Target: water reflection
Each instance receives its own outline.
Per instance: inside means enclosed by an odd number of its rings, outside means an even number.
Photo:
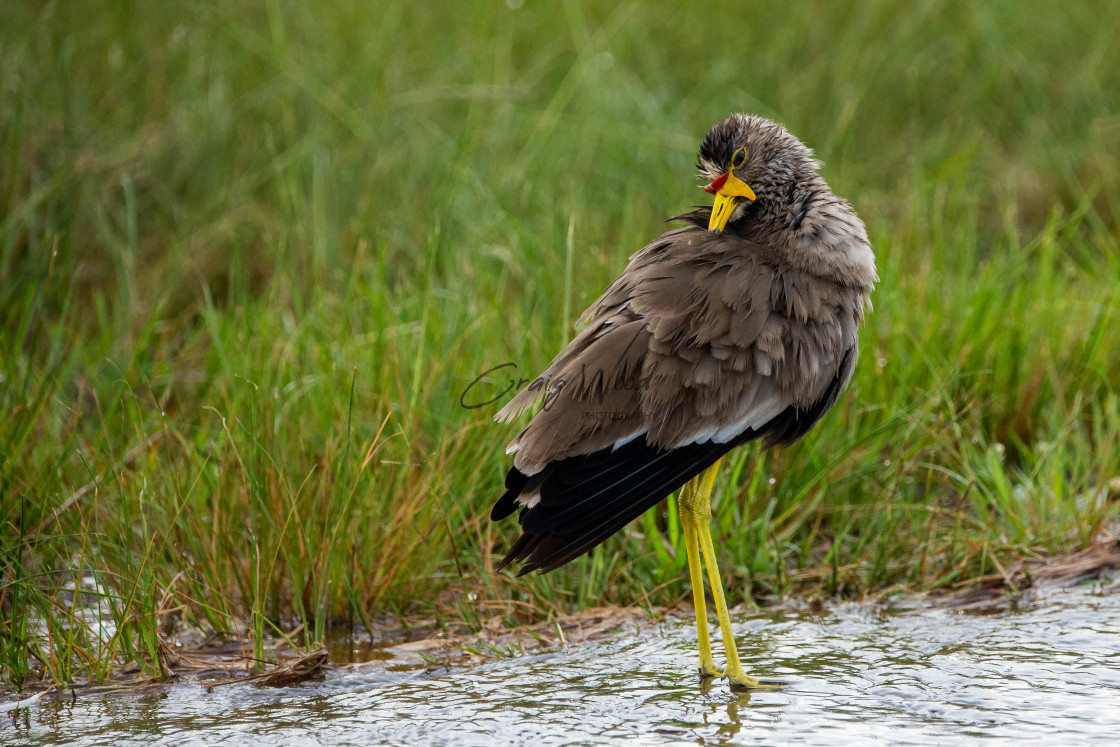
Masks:
[[[840,744],[881,740],[914,743],[970,742],[985,738],[1111,742],[1120,728],[1120,596],[1084,588],[1053,593],[1040,603],[985,617],[935,608],[880,612],[853,608],[822,614],[772,614],[737,618],[737,634],[747,671],[789,681],[783,689],[731,694],[724,682],[698,683],[695,672],[695,630],[687,618],[597,643],[575,645],[559,652],[498,660],[470,670],[409,671],[337,675],[322,685],[275,691],[235,685],[208,693],[198,685],[173,686],[160,693],[42,703],[0,727],[3,743],[145,744],[155,741],[179,744],[222,742],[238,744],[478,744],[538,742],[542,744],[741,744],[746,742]]]
[[[743,729],[739,714],[739,708],[749,706],[751,698],[750,692],[732,692],[728,691],[726,699],[722,700],[718,697],[713,698],[711,703],[710,712],[701,714],[703,727],[715,728],[715,735],[726,738],[734,737]],[[705,697],[711,697],[714,690],[717,696],[722,695],[723,690],[719,684],[709,680],[700,683],[698,687],[700,694]],[[720,740],[714,740],[714,744],[725,743]]]

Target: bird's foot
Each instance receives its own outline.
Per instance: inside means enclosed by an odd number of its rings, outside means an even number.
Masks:
[[[756,690],[772,690],[779,689],[788,683],[783,681],[770,679],[757,679],[747,675],[741,668],[736,672],[728,672],[727,675],[731,691],[742,692]]]

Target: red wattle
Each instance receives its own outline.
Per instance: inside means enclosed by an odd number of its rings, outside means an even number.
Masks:
[[[713,180],[708,186],[704,187],[705,191],[713,195],[719,192],[725,184],[730,172],[725,172],[725,173]]]

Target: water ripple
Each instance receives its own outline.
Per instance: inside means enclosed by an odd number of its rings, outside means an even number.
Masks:
[[[339,676],[321,685],[278,690],[225,687],[208,694],[200,685],[173,686],[162,693],[43,703],[15,721],[0,725],[4,744],[212,744],[292,744],[493,745],[737,744],[751,742],[835,745],[885,741],[927,744],[985,739],[1111,742],[1120,731],[1120,594],[1102,594],[1083,588],[1056,593],[1029,608],[988,616],[921,608],[889,613],[850,608],[826,614],[767,614],[737,618],[738,637],[747,670],[789,681],[785,689],[737,697],[720,684],[702,688],[695,679],[695,630],[688,621],[676,621],[606,641],[572,646],[560,652],[495,661],[467,671]]]

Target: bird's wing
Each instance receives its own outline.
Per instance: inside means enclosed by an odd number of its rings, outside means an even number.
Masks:
[[[543,405],[508,449],[517,453],[504,494],[491,513],[497,519],[523,506],[522,525],[525,532],[505,560],[530,559],[523,570],[555,568],[596,545],[740,443],[760,437],[783,443],[798,438],[832,405],[852,373],[860,308],[830,282],[785,269],[766,249],[739,238],[691,226],[668,233],[633,256],[626,270],[582,317],[587,326],[541,375],[542,389],[522,391],[498,416],[507,417],[543,397]]]
[[[667,449],[712,440],[724,444],[748,429],[758,429],[789,406],[806,409],[819,399],[840,367],[845,352],[856,345],[857,316],[830,282],[779,268],[765,249],[735,237],[689,227],[667,233],[635,255],[627,268],[581,318],[588,325],[537,379],[539,386],[524,389],[497,416],[505,419],[537,401],[543,405],[509,446],[519,470],[533,475],[550,462],[615,446],[642,435],[655,448]]]

